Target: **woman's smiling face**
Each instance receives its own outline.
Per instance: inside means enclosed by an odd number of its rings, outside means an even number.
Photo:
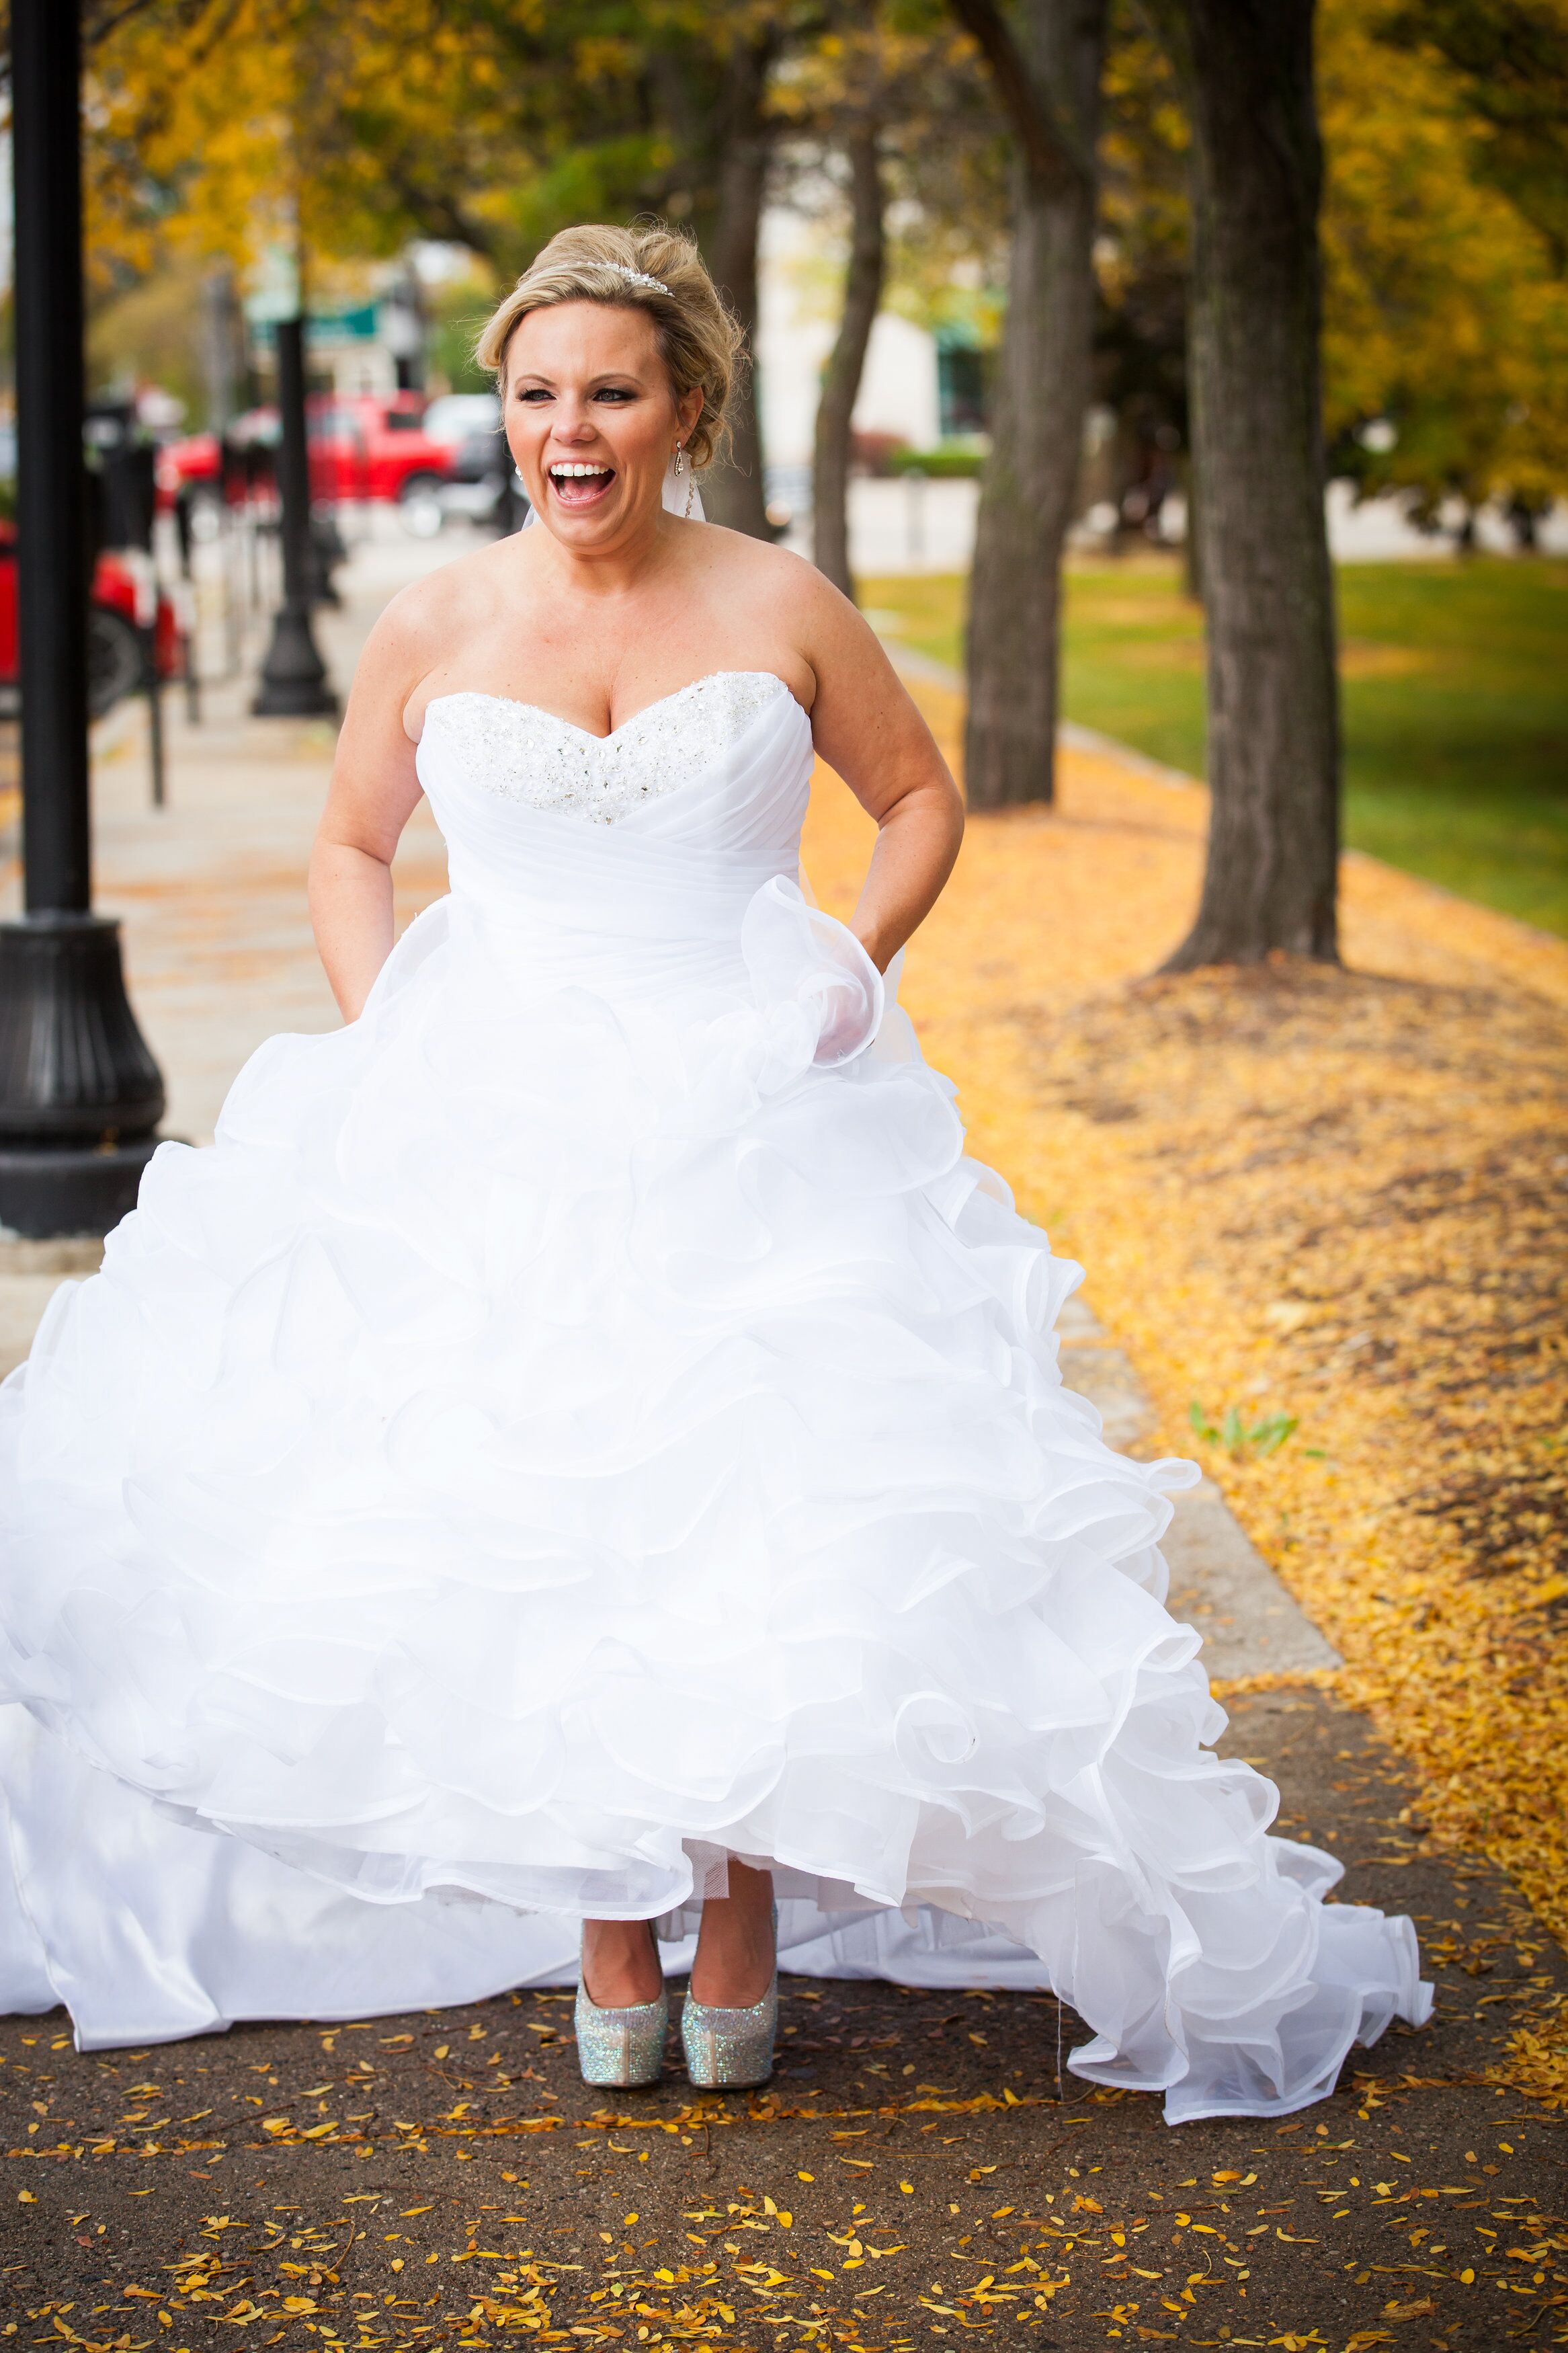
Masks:
[[[665,474],[676,444],[691,429],[702,406],[700,390],[676,404],[650,316],[637,306],[578,301],[542,307],[526,314],[510,339],[504,362],[503,412],[509,446],[536,513],[563,544],[586,553],[609,547],[647,522],[660,509]]]

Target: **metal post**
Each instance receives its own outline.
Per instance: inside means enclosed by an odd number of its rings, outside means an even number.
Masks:
[[[124,988],[117,923],[90,913],[87,630],[89,568],[84,460],[79,17],[77,0],[13,0],[12,50],[16,275],[19,628],[25,917],[0,925],[0,1224],[33,1238],[105,1232],[132,1207],[165,1103],[162,1078],[136,1025]]]
[[[425,387],[426,332],[423,301],[418,278],[410,263],[403,279],[389,288],[382,307],[382,332],[395,360],[396,386],[399,391],[422,391]]]
[[[207,402],[207,429],[221,441],[235,412],[236,351],[237,313],[232,269],[221,262],[209,270],[204,284],[204,360]]]
[[[310,492],[304,368],[304,322],[300,316],[277,323],[277,385],[281,430],[278,466],[283,572],[283,595],[253,710],[257,715],[303,716],[333,714],[339,707],[311,629]]]
[[[182,671],[185,700],[185,718],[188,725],[199,725],[202,716],[201,677],[197,655],[197,638],[198,628],[197,610],[193,597],[187,629],[182,635]]]
[[[149,747],[153,807],[161,809],[166,806],[166,763],[161,677],[158,672],[155,627],[145,634],[145,692],[148,705]]]

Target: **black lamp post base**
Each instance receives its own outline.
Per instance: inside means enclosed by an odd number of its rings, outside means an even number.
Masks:
[[[262,670],[259,691],[251,707],[255,715],[289,717],[336,716],[338,699],[328,683],[325,666],[313,640],[308,603],[289,601],[277,613],[271,644]]]
[[[150,1136],[130,1144],[96,1147],[40,1147],[0,1146],[0,1227],[28,1240],[107,1235],[136,1204],[142,1175],[159,1141]]]
[[[117,922],[83,913],[51,913],[0,923],[0,1225],[31,1240],[107,1232],[134,1204],[141,1174],[156,1145],[155,1131],[164,1109],[163,1084],[125,997]]]

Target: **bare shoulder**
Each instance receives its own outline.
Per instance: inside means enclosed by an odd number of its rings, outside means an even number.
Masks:
[[[710,584],[721,584],[726,594],[739,590],[742,595],[765,599],[775,614],[802,617],[836,607],[853,617],[856,610],[807,559],[773,543],[723,526],[705,525],[697,538],[698,559]]]
[[[454,632],[472,624],[496,604],[509,566],[509,541],[498,541],[490,545],[468,552],[405,586],[389,600],[370,633],[366,652],[395,658],[404,652],[422,662],[449,641]]]
[[[721,606],[730,619],[785,638],[820,682],[830,670],[885,662],[879,642],[859,611],[811,562],[794,552],[727,528],[710,526],[702,530],[700,559],[704,594]]]
[[[917,792],[925,795],[949,843],[948,864],[962,829],[962,800],[927,723],[865,616],[810,563],[787,550],[723,529],[706,527],[691,542],[689,579],[711,624],[710,643],[737,650],[738,665],[773,668],[788,681],[809,713],[815,749],[879,825],[900,800]]]

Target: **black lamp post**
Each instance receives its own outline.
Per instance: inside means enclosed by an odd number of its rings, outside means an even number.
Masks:
[[[298,316],[279,322],[276,329],[277,390],[281,432],[278,468],[284,593],[253,708],[257,715],[294,717],[334,714],[338,705],[311,628],[310,491],[304,366],[304,321]]]
[[[78,0],[13,0],[12,45],[16,276],[19,630],[25,915],[0,926],[0,1224],[31,1238],[105,1232],[132,1207],[165,1103],[161,1075],[139,1031],[123,987],[117,922],[91,913],[87,622],[89,580],[83,441],[84,380]]]

